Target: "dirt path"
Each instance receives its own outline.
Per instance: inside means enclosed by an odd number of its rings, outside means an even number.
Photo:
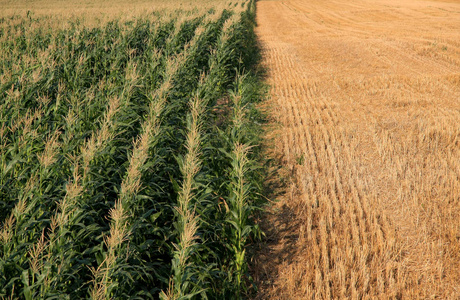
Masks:
[[[258,35],[263,47],[264,61],[268,71],[268,81],[272,86],[272,115],[281,125],[266,141],[273,142],[273,156],[280,158],[283,168],[279,175],[286,183],[266,220],[267,244],[260,253],[255,268],[260,289],[259,298],[297,299],[302,298],[370,298],[379,297],[460,299],[460,1],[384,0],[361,0],[343,1],[306,0],[258,1]]]

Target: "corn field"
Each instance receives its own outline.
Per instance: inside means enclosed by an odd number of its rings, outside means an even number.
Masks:
[[[29,299],[65,298],[119,299],[134,298],[188,299],[192,298],[233,299],[243,298],[251,293],[251,279],[248,273],[248,244],[262,234],[252,219],[262,202],[260,198],[262,170],[258,157],[258,113],[254,105],[261,96],[260,85],[250,71],[257,55],[254,33],[255,0],[240,1],[208,9],[156,11],[140,17],[104,21],[90,27],[80,18],[72,18],[57,26],[53,16],[28,14],[3,16],[0,23],[0,298]]]

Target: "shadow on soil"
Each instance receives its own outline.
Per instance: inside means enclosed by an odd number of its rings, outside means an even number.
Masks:
[[[293,195],[288,195],[289,187],[292,186],[290,173],[284,167],[280,157],[267,160],[266,171],[266,180],[264,184],[264,194],[267,198],[267,204],[265,208],[257,217],[257,221],[264,235],[261,241],[253,245],[251,249],[251,254],[252,260],[249,265],[252,278],[253,278],[256,291],[250,296],[254,299],[267,299],[271,292],[276,291],[275,282],[279,275],[281,265],[288,265],[292,263],[297,255],[299,250],[297,245],[297,241],[299,237],[299,217],[294,213],[294,208],[286,205],[284,199],[288,199]],[[274,157],[271,146],[263,146],[267,157]],[[274,144],[272,138],[268,138],[265,142],[270,145]],[[272,131],[272,128],[265,129]]]

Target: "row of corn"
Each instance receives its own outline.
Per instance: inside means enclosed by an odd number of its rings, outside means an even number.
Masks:
[[[124,23],[111,21],[92,28],[73,21],[59,29],[40,25],[47,17],[13,17],[1,20],[0,29],[0,288],[0,297],[25,299],[68,298],[118,299],[137,298],[187,299],[192,298],[245,298],[250,291],[247,245],[261,233],[251,220],[260,202],[261,169],[257,161],[258,114],[254,107],[260,96],[260,88],[253,76],[247,73],[255,61],[254,20],[254,1],[243,1],[223,9],[213,9],[203,13],[179,11],[164,17],[146,16]]]

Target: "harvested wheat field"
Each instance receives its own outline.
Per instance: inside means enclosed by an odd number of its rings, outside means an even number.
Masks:
[[[398,298],[407,299],[460,299],[460,1],[374,0],[329,1],[319,0],[262,1],[257,6],[258,36],[262,46],[268,82],[271,86],[271,111],[276,129],[267,139],[267,144],[273,144],[270,154],[281,162],[284,185],[274,191],[276,198],[265,221],[267,241],[260,251],[254,266],[254,273],[259,286],[258,299]]]

